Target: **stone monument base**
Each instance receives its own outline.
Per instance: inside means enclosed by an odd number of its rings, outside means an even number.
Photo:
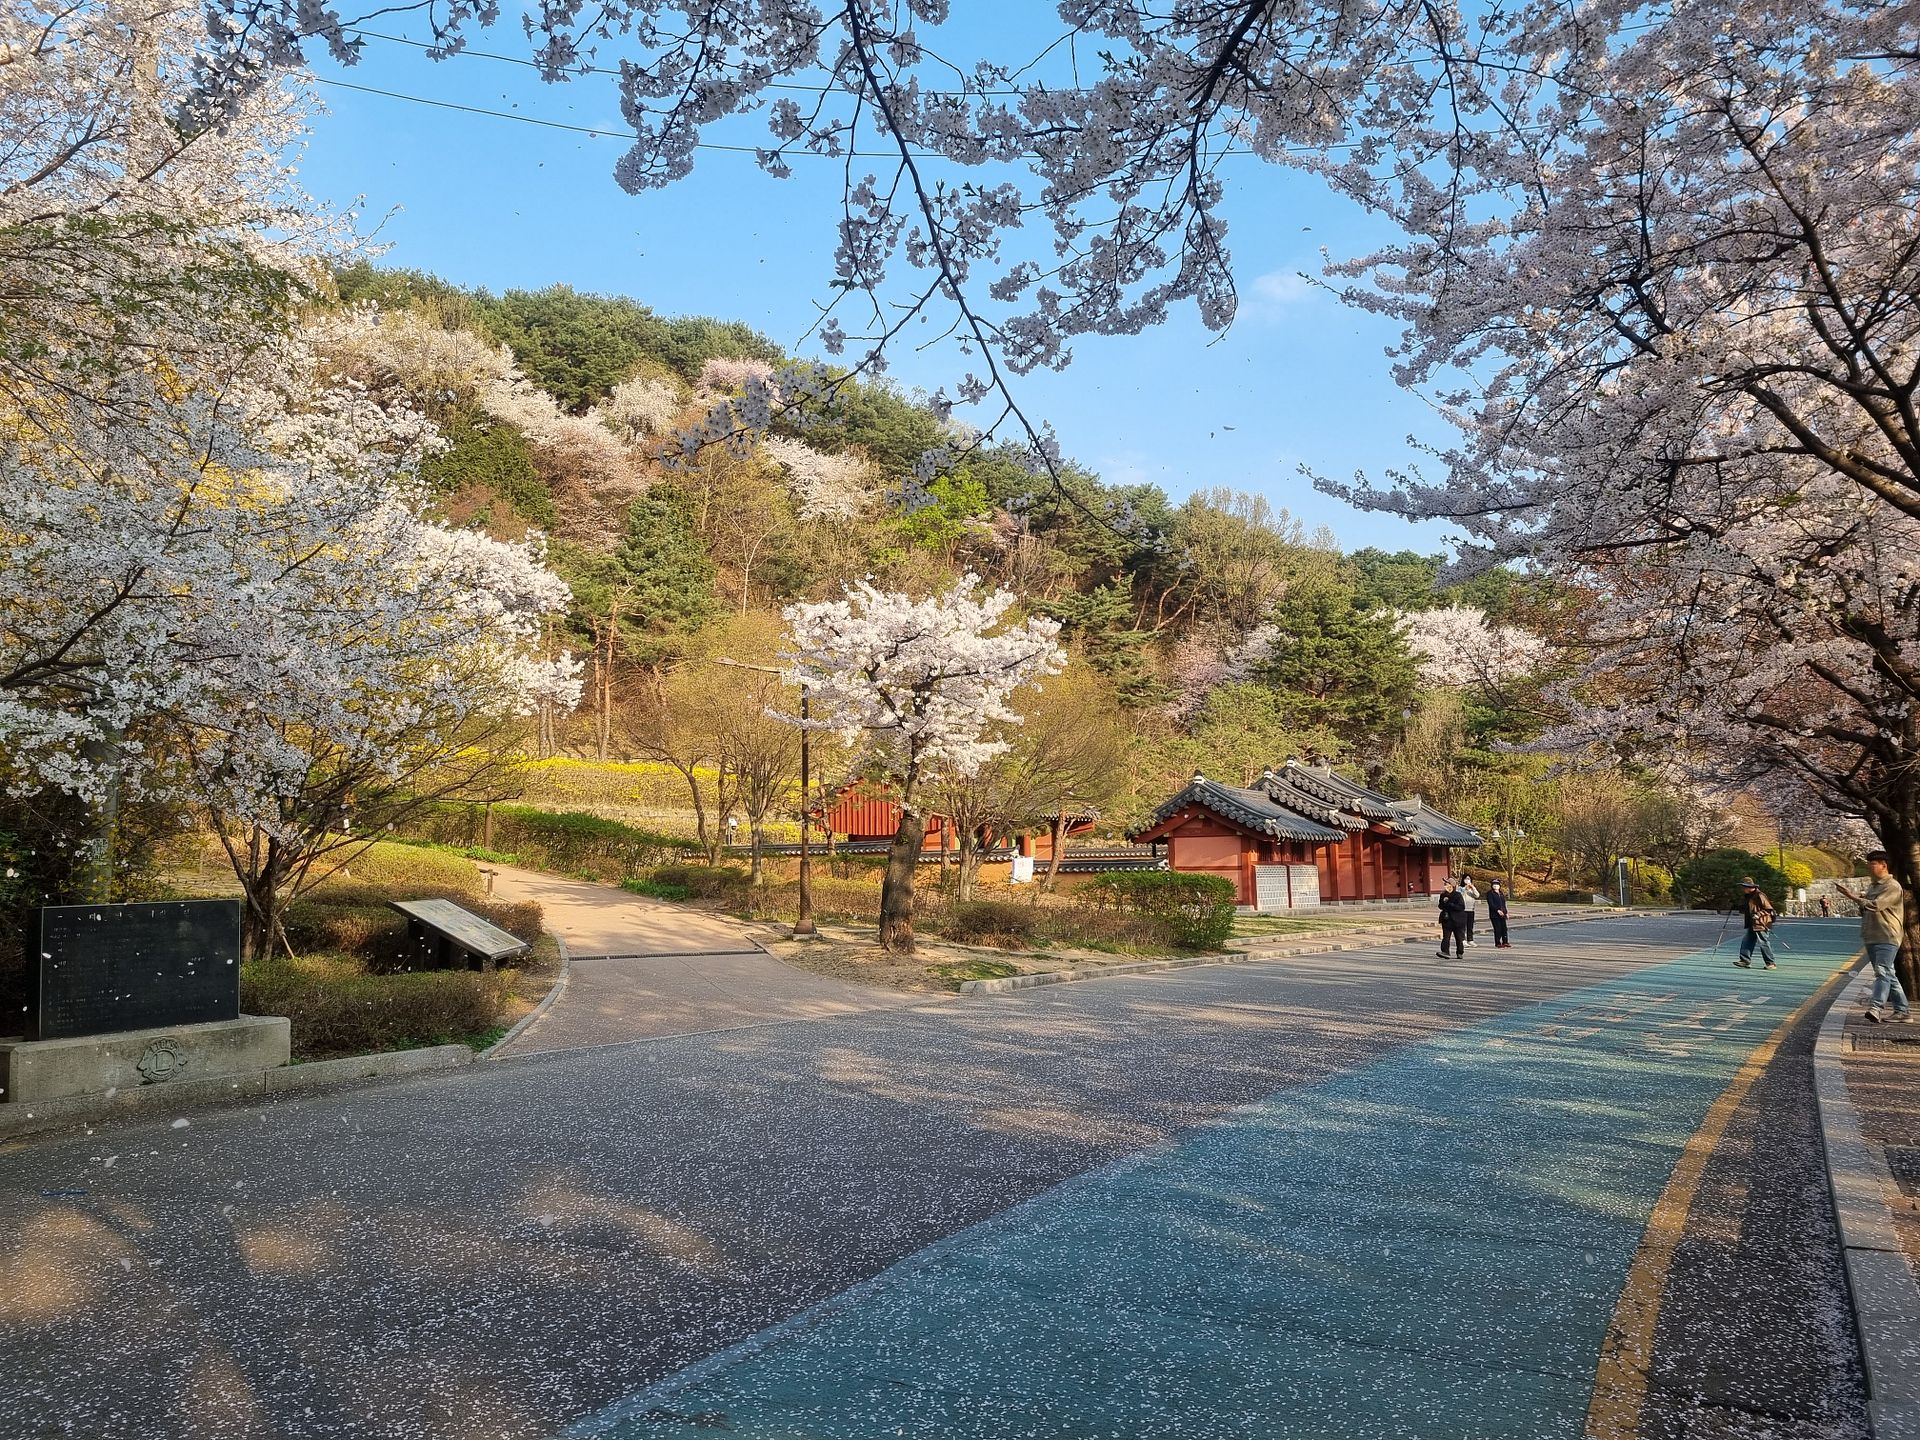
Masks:
[[[38,1041],[0,1038],[0,1102],[23,1103],[61,1097],[129,1090],[181,1080],[198,1080],[270,1069],[288,1064],[290,1056],[290,1023],[286,1018],[243,1016],[237,1019],[100,1035]]]

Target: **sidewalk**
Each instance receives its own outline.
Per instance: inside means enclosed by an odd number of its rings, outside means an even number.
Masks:
[[[796,1020],[819,1019],[896,1006],[925,998],[880,991],[801,971],[766,953],[747,926],[731,919],[636,896],[606,886],[502,866],[497,867],[493,893],[502,899],[539,901],[548,927],[565,942],[571,957],[566,986],[544,1014],[499,1051],[502,1058]]]
[[[1869,1025],[1861,1018],[1870,982],[1857,976],[1843,987],[1822,1027],[1815,1053],[1815,1075],[1829,1176],[1846,1262],[1849,1288],[1868,1377],[1873,1430],[1876,1440],[1920,1438],[1920,1263],[1920,1026]]]
[[[1846,1084],[1859,1121],[1862,1140],[1877,1150],[1887,1169],[1885,1199],[1909,1266],[1920,1284],[1920,1025],[1894,1026],[1868,1024],[1862,1017],[1866,982],[1851,985],[1835,1007],[1845,1006],[1842,1059]]]

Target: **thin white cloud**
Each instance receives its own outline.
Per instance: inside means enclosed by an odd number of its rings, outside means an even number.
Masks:
[[[1096,463],[1098,472],[1105,483],[1112,485],[1129,485],[1155,483],[1159,478],[1155,471],[1162,468],[1145,452],[1138,450],[1128,450],[1101,457]]]
[[[1288,312],[1313,301],[1320,292],[1320,287],[1299,267],[1283,267],[1256,276],[1241,292],[1240,318],[1272,322],[1279,319]]]

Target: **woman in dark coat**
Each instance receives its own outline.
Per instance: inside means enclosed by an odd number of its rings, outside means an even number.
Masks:
[[[1439,958],[1448,958],[1447,944],[1450,938],[1454,947],[1454,958],[1462,958],[1464,954],[1464,941],[1466,925],[1466,902],[1451,879],[1444,884],[1438,903],[1441,935]]]
[[[1508,897],[1500,881],[1496,879],[1491,882],[1486,895],[1490,923],[1496,948],[1510,948],[1508,929]]]

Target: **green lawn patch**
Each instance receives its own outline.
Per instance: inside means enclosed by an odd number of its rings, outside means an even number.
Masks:
[[[971,959],[964,961],[950,962],[928,966],[929,974],[946,989],[957,992],[966,981],[1009,977],[1023,973],[1019,967],[1009,962],[984,959]]]

